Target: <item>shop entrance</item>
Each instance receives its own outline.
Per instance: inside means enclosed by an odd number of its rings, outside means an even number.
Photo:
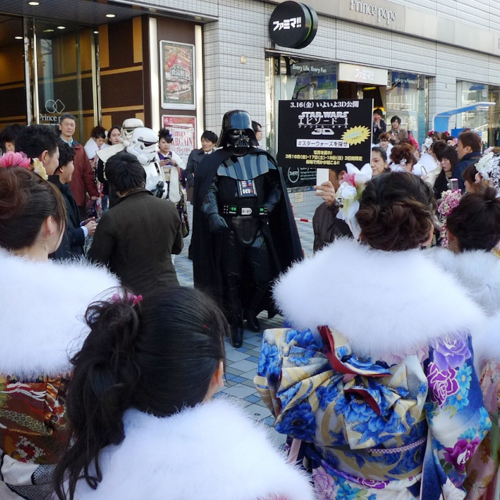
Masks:
[[[28,124],[37,123],[56,127],[62,113],[73,113],[78,119],[76,139],[80,141],[87,137],[94,124],[94,117],[98,117],[97,66],[97,32],[89,27],[83,27],[65,22],[53,22],[31,18],[0,15],[0,103],[0,129],[7,124],[14,123]]]

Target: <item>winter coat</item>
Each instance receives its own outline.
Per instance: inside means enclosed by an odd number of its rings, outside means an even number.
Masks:
[[[93,301],[104,297],[107,290],[118,285],[116,278],[103,269],[79,262],[67,263],[50,261],[40,262],[14,256],[0,249],[0,326],[0,499],[7,500],[22,498],[43,499],[52,490],[51,479],[54,464],[58,462],[67,446],[69,434],[65,405],[66,390],[71,370],[70,357],[79,350],[89,330],[82,319],[88,305]]]
[[[97,227],[88,256],[89,260],[106,265],[119,277],[124,285],[132,289],[134,293],[144,295],[151,292],[157,287],[178,286],[177,276],[171,258],[171,254],[179,254],[183,247],[181,220],[174,204],[170,201],[154,197],[152,193],[146,190],[139,190],[131,193],[118,201],[110,210],[104,213]]]
[[[318,206],[314,214],[312,223],[313,225],[314,239],[313,250],[315,253],[331,243],[337,238],[344,236],[352,237],[352,234],[346,222],[337,218],[338,207],[333,206],[329,206],[325,202]]]
[[[481,152],[471,152],[471,153],[464,155],[454,168],[452,172],[452,178],[457,178],[459,187],[463,193],[465,190],[465,182],[462,175],[466,168],[470,165],[477,162],[481,157]]]
[[[124,418],[125,439],[119,446],[107,446],[101,453],[99,458],[103,479],[95,491],[83,480],[79,480],[74,500],[182,500],[314,500],[312,490],[305,475],[285,462],[285,458],[272,446],[263,429],[246,417],[240,409],[224,400],[217,399],[191,408],[186,408],[173,416],[161,418],[132,409],[126,412]]]
[[[418,498],[421,490],[425,500],[463,498],[462,484],[465,478],[465,464],[491,427],[474,369],[470,334],[482,328],[485,320],[483,314],[451,276],[440,269],[419,249],[400,252],[387,252],[376,250],[352,240],[338,240],[312,258],[294,266],[275,287],[274,298],[291,328],[266,330],[255,384],[264,400],[277,417],[275,429],[302,442],[302,451],[311,462],[313,482],[320,499],[337,500],[339,491],[348,491],[357,498],[410,500]]]
[[[74,140],[72,146],[75,152],[74,163],[74,171],[69,186],[79,208],[86,206],[86,193],[88,193],[90,197],[100,197],[94,180],[94,174],[91,167],[90,162],[85,152],[84,147],[79,143]]]
[[[80,217],[77,204],[69,188],[68,184],[62,184],[57,175],[52,175],[49,179],[60,191],[65,202],[66,208],[66,224],[65,233],[62,241],[59,247],[50,257],[56,260],[68,259],[82,256],[84,252],[83,248],[85,243],[85,234],[80,225]]]

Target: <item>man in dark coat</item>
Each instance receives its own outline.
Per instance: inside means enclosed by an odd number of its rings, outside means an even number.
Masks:
[[[109,159],[106,165],[106,173],[110,187],[119,195],[119,200],[110,210],[103,214],[96,231],[88,256],[92,261],[104,264],[119,277],[123,285],[129,288],[136,294],[146,295],[153,294],[158,287],[178,286],[177,276],[171,258],[172,254],[179,254],[183,247],[181,220],[174,204],[168,200],[158,198],[145,189],[146,175],[145,170],[134,155],[122,152]]]
[[[463,193],[465,190],[465,182],[462,175],[466,168],[470,165],[477,162],[481,157],[482,142],[480,137],[477,133],[469,131],[470,132],[464,132],[459,135],[457,149],[458,157],[459,161],[454,168],[452,172],[452,178],[457,178],[459,187]]]
[[[85,240],[89,236],[93,236],[96,228],[96,223],[94,219],[88,219],[82,227],[80,224],[80,216],[77,204],[70,190],[69,186],[74,170],[73,160],[75,155],[74,149],[62,140],[58,138],[59,158],[59,165],[54,174],[49,177],[49,181],[55,185],[61,193],[65,202],[66,208],[66,227],[60,247],[50,257],[56,260],[63,260],[83,256]]]
[[[270,287],[274,279],[302,256],[300,241],[281,173],[273,158],[264,151],[255,147],[256,141],[249,114],[244,111],[232,111],[224,114],[222,131],[218,145],[223,148],[206,156],[200,166],[194,182],[192,251],[194,280],[195,286],[211,293],[225,309],[232,328],[232,344],[239,348],[242,344],[244,313],[249,329],[260,330],[256,316],[261,311],[266,309],[271,317],[275,312],[270,293]]]
[[[187,161],[185,172],[187,184],[187,197],[188,201],[192,201],[193,190],[194,186],[194,177],[201,161],[204,159],[205,155],[211,154],[214,150],[214,148],[218,140],[217,134],[209,130],[205,130],[201,137],[202,148],[191,151]]]
[[[333,242],[336,238],[347,237],[352,238],[352,233],[347,223],[336,217],[339,209],[335,202],[335,193],[339,190],[340,183],[347,172],[345,165],[330,168],[329,174],[329,180],[320,185],[314,186],[317,196],[321,196],[325,202],[317,207],[313,217],[313,226],[314,238],[313,251],[317,252]]]

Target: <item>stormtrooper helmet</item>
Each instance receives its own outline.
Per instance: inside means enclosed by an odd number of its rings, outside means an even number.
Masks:
[[[136,156],[139,161],[142,165],[147,165],[158,160],[156,145],[158,141],[158,135],[151,129],[143,127],[139,127],[134,130],[130,139],[130,144],[126,147],[126,151]]]
[[[257,141],[253,130],[250,116],[248,112],[240,110],[226,112],[223,118],[221,135],[217,146],[226,150],[230,153],[236,156],[244,156]]]
[[[129,146],[132,135],[135,129],[140,127],[144,127],[143,121],[137,118],[130,118],[123,121],[122,127],[122,141],[125,147]]]

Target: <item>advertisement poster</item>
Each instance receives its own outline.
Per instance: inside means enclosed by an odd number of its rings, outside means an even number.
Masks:
[[[366,163],[370,163],[371,147],[371,133],[373,102],[370,98],[363,100],[296,100],[279,102],[278,162],[285,170],[285,178],[288,174],[287,169],[291,169],[292,174],[304,168],[327,168],[349,162],[360,168]]]
[[[164,41],[160,41],[160,53],[161,71],[160,75],[161,81],[162,108],[167,109],[184,109],[195,110],[195,75],[194,52],[194,45]]]
[[[191,151],[196,148],[196,118],[189,116],[182,116],[162,115],[162,121],[163,127],[168,129],[173,137],[171,149],[181,157],[186,162]]]

